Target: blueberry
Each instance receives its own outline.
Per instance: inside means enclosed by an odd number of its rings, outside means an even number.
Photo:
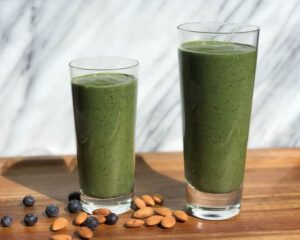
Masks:
[[[106,221],[105,223],[109,225],[113,225],[117,223],[118,219],[119,218],[117,214],[113,213],[110,213],[110,214],[106,216]]]
[[[39,218],[35,215],[30,213],[28,214],[26,214],[24,218],[24,222],[26,226],[34,226],[36,223],[38,219]]]
[[[92,230],[95,230],[100,224],[97,218],[93,216],[89,216],[86,220],[84,224],[84,225]]]
[[[80,192],[76,191],[74,191],[70,193],[68,197],[69,201],[70,201],[74,199],[80,200]]]
[[[59,211],[59,210],[58,206],[54,205],[55,204],[51,204],[47,206],[45,210],[46,215],[49,217],[56,217],[58,215]]]
[[[70,201],[68,205],[68,209],[70,213],[76,213],[82,210],[82,206],[80,201],[76,199],[74,199]]]
[[[3,227],[10,227],[11,226],[13,221],[11,217],[9,216],[4,216],[3,218],[2,216],[1,223]]]
[[[23,203],[26,207],[30,207],[34,205],[35,201],[35,198],[33,196],[29,195],[25,196],[23,199]]]

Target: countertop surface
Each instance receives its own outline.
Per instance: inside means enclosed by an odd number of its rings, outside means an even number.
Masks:
[[[114,226],[100,225],[95,234],[95,239],[265,239],[300,239],[300,149],[263,149],[248,151],[242,208],[241,214],[229,220],[219,221],[210,221],[189,217],[188,223],[177,223],[175,227],[169,230],[158,227],[143,227],[136,229],[129,229],[124,227],[125,221],[131,216],[131,212],[121,215],[118,223]],[[8,228],[0,227],[0,239],[17,240],[23,240],[48,239],[53,233],[48,229],[53,220],[46,217],[43,212],[47,204],[56,203],[60,206],[60,215],[69,219],[70,223],[63,233],[68,233],[74,236],[75,225],[70,224],[75,215],[67,213],[65,209],[68,193],[78,189],[78,183],[75,156],[59,156],[57,157],[21,158],[0,158],[0,216],[8,214],[12,216],[14,220],[12,227]],[[137,156],[135,194],[139,195],[149,193],[159,193],[165,196],[165,206],[175,209],[184,209],[183,161],[181,153],[144,153]],[[22,222],[24,215],[30,212],[37,214],[39,219],[38,223],[32,227],[25,227]],[[24,208],[21,203],[22,197],[29,194],[36,196],[36,205],[31,208]]]

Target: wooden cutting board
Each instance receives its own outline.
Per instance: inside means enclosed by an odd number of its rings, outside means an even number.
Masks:
[[[190,217],[188,223],[179,223],[173,228],[168,230],[157,227],[142,227],[138,229],[128,229],[123,226],[124,222],[130,217],[131,213],[122,214],[118,223],[114,226],[102,225],[97,229],[94,239],[248,239],[262,239],[266,240],[281,239],[300,239],[300,149],[266,149],[264,150],[252,150],[248,152],[242,210],[240,215],[231,219],[222,221],[208,221]],[[0,158],[0,216],[7,214],[13,216],[14,220],[13,226],[9,228],[0,227],[0,240],[41,240],[48,239],[53,233],[48,229],[53,220],[46,217],[43,212],[47,204],[58,203],[60,207],[60,215],[68,218],[71,222],[75,215],[67,213],[65,209],[68,193],[78,189],[78,182],[76,166],[76,162],[73,156],[65,156],[61,157],[15,158]],[[184,209],[183,157],[181,153],[144,153],[137,155],[136,178],[135,191],[137,195],[148,193],[162,193],[165,197],[165,205],[174,209]],[[25,227],[22,223],[23,216],[30,212],[36,213],[40,219],[35,227]],[[37,200],[35,206],[31,208],[24,208],[21,203],[23,196],[29,194],[35,196]],[[71,223],[67,229],[60,232],[72,234],[76,240],[74,233],[75,228]]]

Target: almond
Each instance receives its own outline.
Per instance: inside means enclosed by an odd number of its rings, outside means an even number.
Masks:
[[[153,215],[155,216],[148,217],[146,220],[146,224],[147,226],[151,226],[158,225],[161,221],[163,217],[164,216],[157,215]]]
[[[153,198],[149,195],[143,195],[142,198],[144,202],[145,202],[147,206],[154,206],[155,204],[155,202]]]
[[[58,218],[52,223],[51,229],[54,231],[56,231],[60,230],[64,228],[68,225],[68,220],[62,217]]]
[[[172,216],[173,214],[171,209],[165,207],[161,207],[159,208],[155,208],[154,210],[156,214],[157,212],[157,214],[165,217],[168,216]]]
[[[144,223],[144,221],[140,219],[129,219],[125,224],[126,227],[130,228],[134,228],[141,227]]]
[[[163,196],[159,194],[155,194],[153,195],[152,196],[152,197],[156,204],[163,204],[163,200],[164,200]]]
[[[144,207],[146,208],[142,208],[138,210],[135,213],[134,211],[133,217],[136,218],[141,219],[149,217],[153,215],[154,215],[154,210],[150,207]]]
[[[77,227],[77,232],[80,237],[86,239],[91,239],[93,237],[93,233],[92,230],[88,229],[90,228],[84,227]]]
[[[88,216],[89,215],[85,212],[80,212],[76,217],[74,220],[74,224],[76,225],[80,225],[84,223],[86,220]]]
[[[139,197],[134,197],[133,201],[136,207],[140,209],[146,207],[146,203]]]
[[[188,215],[186,214],[187,213],[181,210],[177,210],[173,212],[173,214],[175,217],[177,221],[182,222],[186,222],[188,219]]]
[[[100,215],[96,215],[94,216],[98,219],[99,223],[105,223],[106,221],[106,217],[104,215],[98,214]]]
[[[168,217],[163,217],[163,219],[161,221],[161,226],[165,228],[171,228],[175,226],[176,222],[175,218],[172,216],[166,216]]]
[[[95,215],[100,215],[98,214],[105,216],[109,215],[111,212],[109,209],[105,208],[100,208],[93,211],[94,216]]]
[[[72,236],[65,234],[56,234],[52,236],[51,235],[50,240],[72,240]]]

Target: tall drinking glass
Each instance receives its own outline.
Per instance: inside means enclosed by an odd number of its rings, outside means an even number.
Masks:
[[[90,212],[98,208],[108,208],[116,213],[123,213],[130,209],[133,191],[135,162],[134,149],[135,121],[136,109],[137,79],[138,61],[124,58],[87,58],[72,61],[69,65],[70,67],[75,121],[77,141],[77,154],[79,178],[81,190],[81,200],[85,211]]]
[[[186,23],[178,26],[180,34],[179,59],[181,86],[183,115],[184,164],[185,168],[187,210],[193,215],[200,218],[212,220],[218,220],[230,218],[238,214],[240,209],[249,127],[256,65],[259,28],[251,25],[224,23],[198,23]]]

